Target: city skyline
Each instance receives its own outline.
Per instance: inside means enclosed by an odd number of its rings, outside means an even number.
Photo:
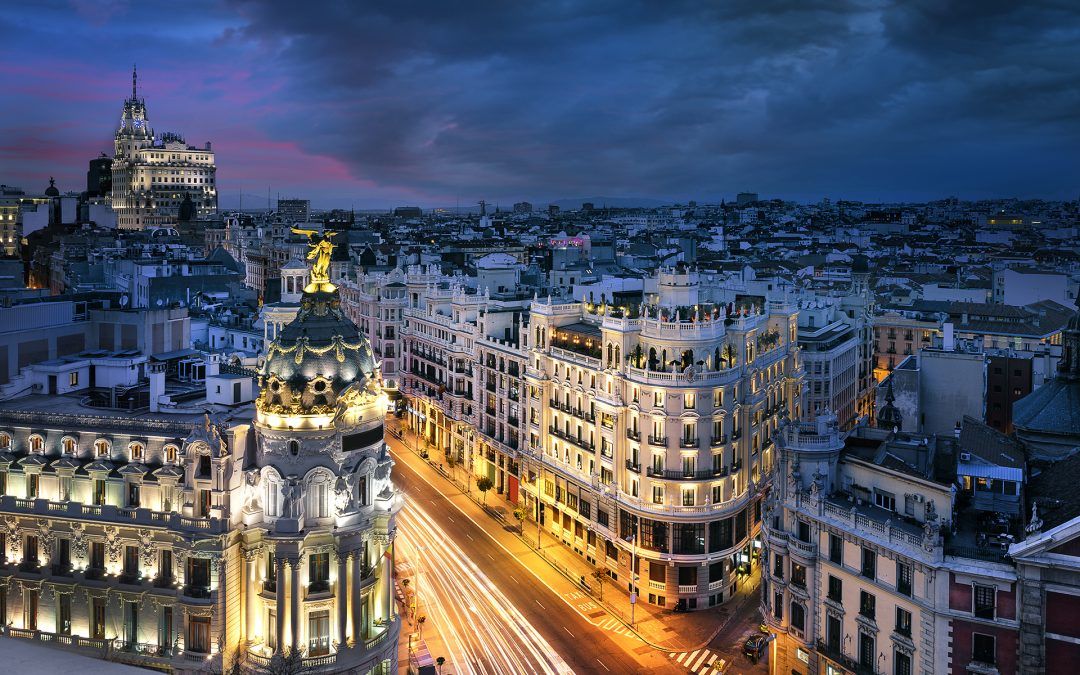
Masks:
[[[310,196],[317,208],[471,205],[480,198],[499,204],[596,197],[715,202],[743,190],[805,202],[825,197],[883,201],[1026,196],[1073,200],[1078,127],[1067,112],[1075,100],[1076,16],[1067,7],[989,7],[977,16],[874,4],[850,9],[772,8],[766,15],[731,7],[695,13],[686,8],[532,8],[482,7],[352,10],[248,4],[175,8],[167,16],[122,5],[46,3],[4,18],[9,35],[0,76],[12,103],[0,117],[0,129],[10,141],[0,149],[5,181],[33,190],[54,174],[63,191],[81,188],[87,160],[109,150],[133,62],[139,63],[140,88],[157,131],[183,129],[190,144],[212,141],[221,161],[221,206],[236,209],[240,195]]]

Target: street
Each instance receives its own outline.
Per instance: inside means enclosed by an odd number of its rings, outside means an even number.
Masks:
[[[455,491],[448,496],[443,492],[450,484],[391,436],[386,437],[396,462],[393,475],[396,485],[406,494],[407,502],[400,522],[407,555],[417,562],[422,601],[426,601],[426,613],[450,647],[460,652],[446,655],[448,662],[443,674],[474,673],[506,674],[563,672],[586,673],[685,673],[666,654],[641,643],[636,637],[603,630],[574,603],[583,595],[576,587],[537,558],[529,548],[510,532],[489,534],[473,517],[488,518],[467,496]],[[597,620],[608,615],[594,611]],[[434,486],[424,478],[431,475]]]

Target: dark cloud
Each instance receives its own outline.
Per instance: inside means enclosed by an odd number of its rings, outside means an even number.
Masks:
[[[231,105],[254,134],[296,149],[298,168],[304,156],[339,162],[354,182],[311,186],[312,176],[298,176],[297,185],[319,199],[411,200],[429,204],[483,198],[503,201],[603,194],[708,199],[746,188],[789,197],[925,198],[946,194],[1075,196],[1080,93],[1080,17],[1066,2],[749,2],[596,2],[237,2],[223,7],[186,4],[181,23],[110,5],[108,15],[95,23],[69,16],[64,28],[92,36],[153,35],[163,48],[179,48],[189,58],[163,64],[151,44],[130,45],[162,70],[175,69],[189,95],[215,120]],[[243,180],[259,181],[257,165],[236,171]],[[102,51],[113,59],[120,49],[102,39]],[[221,156],[223,178],[229,176],[230,157]],[[41,11],[58,18],[63,8],[48,6]]]

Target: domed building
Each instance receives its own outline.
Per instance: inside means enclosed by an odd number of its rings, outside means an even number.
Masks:
[[[248,484],[262,487],[252,492],[244,511],[246,563],[261,593],[249,594],[247,628],[248,656],[255,665],[266,665],[274,654],[297,648],[305,653],[305,663],[321,672],[395,673],[399,622],[393,607],[392,550],[395,517],[402,503],[390,479],[392,462],[382,438],[386,404],[379,385],[381,377],[369,343],[341,310],[338,291],[318,267],[332,247],[313,243],[311,282],[304,289],[296,319],[284,326],[269,346],[260,379],[261,394],[256,402],[254,462],[246,470]]]
[[[1066,458],[1080,450],[1080,299],[1077,299],[1078,311],[1070,320],[1063,331],[1063,350],[1056,378],[1014,403],[1013,417],[1016,436],[1024,443],[1028,450],[1029,458],[1044,461],[1056,461]]]

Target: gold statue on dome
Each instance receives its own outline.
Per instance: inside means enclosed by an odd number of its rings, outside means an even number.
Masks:
[[[336,288],[330,281],[329,273],[331,257],[335,246],[330,240],[339,232],[330,232],[322,233],[316,230],[296,228],[290,228],[293,233],[307,235],[310,249],[306,257],[307,260],[312,261],[310,282],[304,292],[314,292],[319,290],[332,291]]]

